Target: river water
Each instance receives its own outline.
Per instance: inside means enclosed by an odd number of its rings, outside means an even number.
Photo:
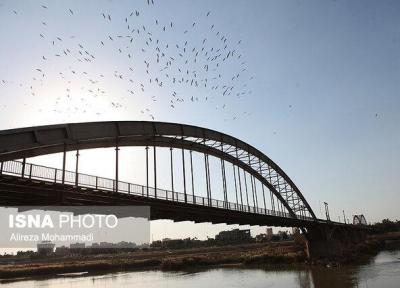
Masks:
[[[125,272],[95,276],[91,275],[85,276],[63,277],[39,280],[27,280],[12,282],[3,282],[1,286],[5,288],[52,287],[64,288],[77,287],[83,288],[129,287],[149,288],[172,287],[204,287],[208,288],[217,287],[281,287],[285,288],[294,287],[308,288],[315,287],[339,288],[353,287],[400,288],[400,250],[395,251],[385,251],[381,252],[367,263],[362,265],[338,268],[324,268],[318,267],[298,269],[262,269],[222,268],[202,270],[187,272],[167,272],[155,271]]]

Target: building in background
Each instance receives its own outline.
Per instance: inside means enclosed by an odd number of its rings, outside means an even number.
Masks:
[[[71,243],[70,245],[70,249],[81,249],[85,248],[85,243]]]
[[[250,229],[241,230],[239,229],[232,229],[234,230],[226,231],[222,231],[217,235],[215,237],[216,242],[219,243],[225,243],[223,244],[230,243],[242,243],[251,242],[252,238],[250,233]]]
[[[50,241],[43,241],[39,243],[37,243],[37,250],[38,254],[43,255],[48,255],[53,253],[54,251],[55,244]]]
[[[269,240],[271,240],[273,236],[273,229],[271,228],[266,228],[266,238]]]

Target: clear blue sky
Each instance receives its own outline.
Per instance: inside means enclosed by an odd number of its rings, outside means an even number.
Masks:
[[[400,192],[398,182],[400,167],[400,35],[400,3],[396,1],[155,1],[153,6],[145,1],[0,1],[0,129],[66,122],[113,120],[152,120],[194,124],[231,134],[257,147],[281,166],[301,190],[319,217],[321,201],[329,202],[331,213],[335,220],[345,210],[347,214],[364,213],[368,221],[377,221],[387,217],[394,219],[399,218]],[[178,52],[195,54],[202,47],[236,51],[215,70],[205,71],[205,56],[197,57],[197,62],[184,63],[186,58],[193,62],[194,57],[180,57]],[[169,57],[173,54],[175,69],[167,79],[160,63],[156,63],[156,38],[160,47],[169,44]],[[184,75],[186,70],[196,71],[200,87],[190,86],[190,82],[178,84],[171,82],[172,75]],[[168,229],[163,235],[178,235],[185,224],[163,224],[156,229]],[[223,95],[223,85],[234,86],[231,95]],[[155,77],[164,79],[162,88],[156,84]],[[128,23],[131,29],[140,29],[139,34],[127,30]],[[127,35],[139,35],[131,42]],[[240,71],[240,78],[230,79]],[[143,61],[151,61],[148,69]]]

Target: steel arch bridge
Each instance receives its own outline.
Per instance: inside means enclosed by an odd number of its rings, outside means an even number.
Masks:
[[[362,214],[358,215],[353,215],[353,224],[356,225],[367,225],[367,222],[365,216]]]
[[[207,197],[202,200],[204,205],[218,208],[263,214],[306,221],[319,221],[301,192],[285,172],[274,162],[262,152],[250,145],[232,136],[212,130],[195,126],[172,123],[137,121],[117,121],[115,122],[92,122],[42,126],[7,130],[0,131],[0,152],[1,172],[17,175],[19,173],[24,177],[29,166],[30,179],[36,165],[26,163],[26,158],[55,153],[63,153],[63,169],[54,171],[55,183],[67,184],[66,176],[69,172],[65,170],[65,156],[67,151],[112,147],[116,147],[116,175],[111,188],[115,192],[131,192],[131,184],[119,181],[118,164],[118,151],[121,146],[146,146],[147,171],[146,172],[147,184],[141,188],[144,196],[149,196],[149,190],[152,191],[151,197],[174,200],[174,194],[177,201],[195,205],[197,197],[193,191],[187,191],[185,182],[182,194],[157,188],[157,172],[155,167],[154,176],[154,187],[149,187],[148,162],[149,147],[154,147],[154,161],[156,161],[156,147],[171,147],[171,167],[172,165],[172,148],[182,149],[184,181],[186,181],[185,170],[185,151],[190,151],[191,177],[193,183],[192,151],[204,154],[204,158],[207,187]],[[264,209],[257,207],[247,207],[243,203],[244,193],[242,189],[240,168],[262,183],[262,192],[264,204]],[[212,199],[208,155],[221,159],[221,165],[224,199],[221,201]],[[226,183],[225,162],[232,162],[235,179],[235,195],[236,203],[229,203]],[[271,198],[272,211],[267,209],[265,205],[265,196],[269,191]],[[80,182],[81,175],[75,174],[75,186],[86,185]],[[88,186],[98,189],[98,177],[94,176],[96,183]],[[253,179],[251,183],[254,203],[254,194]],[[17,169],[21,170],[17,173],[11,173]],[[22,162],[14,162],[18,159],[23,159]],[[78,157],[76,167],[78,166]]]

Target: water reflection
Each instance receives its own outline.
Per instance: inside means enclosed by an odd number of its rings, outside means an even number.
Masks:
[[[325,268],[313,268],[310,272],[312,276],[312,281],[314,285],[312,286],[303,286],[306,287],[316,287],[337,288],[346,288],[357,287],[357,282],[356,273],[355,269],[351,268],[335,268],[331,269]]]
[[[336,268],[325,268],[321,267],[301,268],[262,269],[258,268],[249,269],[225,268],[179,272],[144,271],[126,272],[112,274],[57,278],[41,280],[29,280],[7,283],[2,282],[2,286],[10,288],[25,288],[29,287],[52,288],[81,287],[86,288],[103,287],[124,287],[128,286],[152,288],[169,287],[205,287],[209,288],[216,287],[284,287],[314,288],[324,287],[328,288],[373,287],[398,288],[400,281],[400,251],[383,251],[364,265]]]
[[[299,286],[299,287],[304,288],[308,288],[313,287],[312,284],[312,277],[310,272],[308,271],[298,271],[297,274],[297,279]]]

